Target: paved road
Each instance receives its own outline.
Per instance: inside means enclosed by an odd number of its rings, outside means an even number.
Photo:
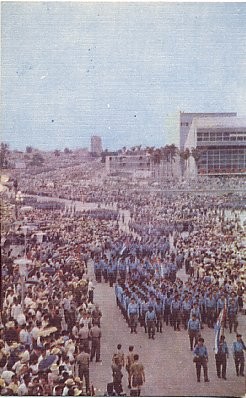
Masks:
[[[201,383],[196,382],[195,366],[192,361],[192,353],[190,352],[187,332],[183,330],[180,332],[174,332],[170,326],[164,326],[163,334],[156,333],[156,340],[149,340],[144,332],[142,328],[138,327],[138,334],[134,335],[130,334],[129,329],[115,303],[114,288],[110,288],[106,283],[96,284],[95,295],[95,302],[99,302],[103,312],[102,325],[102,332],[101,353],[102,363],[91,363],[91,379],[99,390],[97,394],[103,393],[106,387],[107,382],[111,382],[111,359],[117,344],[121,342],[124,352],[127,352],[129,345],[133,344],[140,357],[145,367],[146,373],[146,382],[142,390],[142,395],[153,396],[163,395],[168,396],[243,396],[245,393],[245,379],[241,377],[236,377],[233,359],[231,354],[228,362],[227,381],[217,378],[213,351],[214,337],[214,331],[205,327],[203,333],[209,353],[209,373],[210,383],[203,383],[203,377]],[[241,316],[239,320],[239,331],[245,330],[246,323],[245,316]],[[230,348],[236,335],[230,334],[226,329],[226,338]],[[127,386],[127,376],[124,370],[123,386],[129,396]]]

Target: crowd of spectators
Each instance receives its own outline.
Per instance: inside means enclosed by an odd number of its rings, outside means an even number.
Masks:
[[[44,186],[44,193],[53,198],[73,199],[73,203],[66,207],[62,206],[35,206],[27,212],[18,212],[18,220],[4,231],[2,265],[2,274],[1,351],[0,366],[1,374],[1,394],[6,395],[91,395],[96,393],[89,376],[90,359],[100,361],[100,344],[95,342],[95,338],[101,339],[100,326],[100,308],[93,301],[94,282],[88,276],[88,267],[94,266],[96,282],[109,283],[109,288],[115,285],[116,300],[133,333],[137,326],[130,321],[129,303],[137,304],[137,315],[142,327],[149,332],[145,316],[151,305],[155,310],[159,304],[164,319],[156,319],[157,331],[162,332],[162,321],[173,327],[175,331],[187,327],[187,316],[183,310],[183,303],[188,300],[190,307],[189,312],[197,306],[202,327],[212,327],[223,303],[227,301],[227,308],[234,302],[237,315],[245,310],[245,233],[242,221],[243,207],[226,213],[228,197],[217,195],[214,189],[224,187],[232,189],[242,185],[237,179],[207,181],[209,194],[184,191],[204,187],[200,181],[178,185],[174,189],[185,188],[183,192],[131,189],[127,184],[101,184],[91,179],[86,186],[78,182],[80,169],[75,166],[64,170],[59,174],[58,170],[19,179],[17,187],[23,192],[40,195]],[[95,203],[96,209],[81,211],[75,200]],[[212,318],[207,306],[207,297],[214,296],[215,304]],[[176,272],[184,266],[188,278],[186,282],[176,277]],[[26,258],[25,283],[18,264],[22,258]],[[173,302],[179,301],[179,312],[174,314]],[[44,182],[47,177],[52,182],[49,186]],[[29,226],[25,236],[23,225]],[[154,336],[153,327],[149,336]],[[73,184],[66,183],[74,178]]]

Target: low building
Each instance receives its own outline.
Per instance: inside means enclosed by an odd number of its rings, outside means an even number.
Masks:
[[[231,174],[238,175],[242,175],[246,174],[246,117],[194,117],[186,140],[185,147],[189,149],[191,156],[187,159],[186,172],[186,176],[193,177],[197,175],[227,175]]]
[[[26,163],[25,162],[20,160],[21,161],[16,161],[15,164],[15,168],[18,169],[26,169]]]
[[[152,173],[151,164],[151,160],[150,155],[146,154],[138,155],[132,155],[123,154],[115,156],[106,156],[106,170],[108,175],[116,175],[116,174],[124,176],[134,176],[151,177]]]

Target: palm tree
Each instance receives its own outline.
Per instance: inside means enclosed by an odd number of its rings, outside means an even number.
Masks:
[[[155,150],[155,147],[146,147],[145,150],[145,154],[150,156],[151,161],[153,161],[154,154]]]
[[[141,145],[138,145],[136,148],[137,153],[140,154],[141,152]]]
[[[31,146],[27,146],[26,149],[26,153],[30,153],[28,154],[32,153],[33,149]]]
[[[150,165],[150,169],[153,175],[154,171],[154,167],[153,169],[154,163],[154,157],[155,147],[151,147],[147,146],[147,148],[146,146],[144,150],[143,148],[143,154],[144,152],[146,156],[149,156]]]
[[[152,154],[155,148],[156,147],[151,147],[147,146],[145,149],[145,152],[149,154]]]
[[[136,149],[136,146],[134,146],[130,148],[131,155],[132,153],[133,155]]]
[[[37,154],[33,154],[31,162],[28,164],[31,166],[41,166],[43,165],[45,160],[44,160],[43,156],[39,153],[35,153]]]
[[[169,173],[168,170],[168,165],[170,161],[170,154],[169,147],[167,144],[166,146],[161,148],[162,158],[163,162],[164,161],[166,165],[166,176],[167,178]]]
[[[167,145],[169,153],[170,162],[171,170],[171,175],[173,178],[173,164],[175,161],[175,157],[177,153],[178,149],[175,145],[176,144],[170,144],[172,145]]]
[[[194,146],[191,150],[191,155],[194,159],[196,162],[200,159],[202,152],[200,148],[194,148]]]
[[[161,158],[161,150],[160,148],[156,148],[153,153],[153,158],[154,164],[160,164]]]
[[[199,148],[196,148],[192,147],[191,151],[191,155],[194,159],[196,166],[196,170],[198,173],[198,166],[199,160],[201,157],[203,151]]]
[[[188,167],[189,163],[189,159],[191,155],[191,153],[189,149],[190,148],[186,148],[184,152],[184,157],[186,170]]]
[[[54,153],[56,157],[60,156],[60,150],[56,149],[54,152]]]
[[[182,166],[182,177],[184,173],[184,172],[187,168],[188,166],[188,162],[191,154],[189,148],[184,149],[186,150],[180,150],[179,153],[180,158],[184,161],[185,165],[185,166],[184,170]]]

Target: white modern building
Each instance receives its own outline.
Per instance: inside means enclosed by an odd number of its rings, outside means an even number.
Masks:
[[[191,124],[185,144],[185,148],[189,149],[192,155],[187,159],[186,170],[186,175],[192,176],[199,175],[242,175],[246,174],[246,117],[226,117],[221,116],[217,117],[194,117]]]
[[[202,118],[206,117],[210,118],[215,117],[233,117],[237,116],[237,113],[233,112],[219,113],[192,113],[180,112],[180,142],[179,146],[182,151],[185,147],[185,143],[189,133],[192,122],[195,117],[202,117]]]

